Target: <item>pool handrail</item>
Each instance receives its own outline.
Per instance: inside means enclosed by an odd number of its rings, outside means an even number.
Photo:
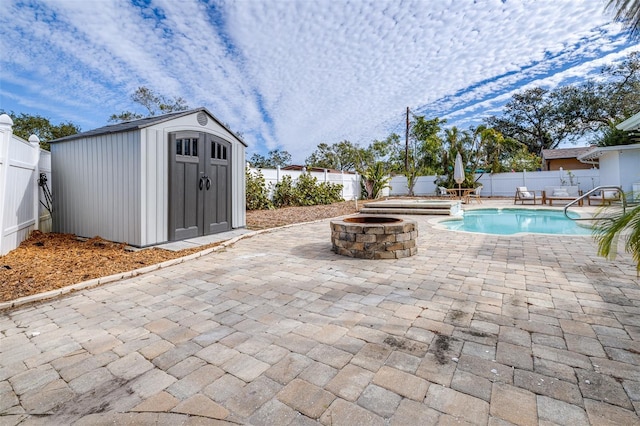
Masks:
[[[575,204],[580,202],[594,193],[599,191],[606,190],[617,190],[621,197],[623,213],[624,215],[626,212],[626,205],[627,207],[626,197],[624,192],[620,186],[612,185],[601,185],[603,186],[598,186],[588,191],[574,200],[565,205],[564,210],[564,214],[567,218],[575,221],[584,220],[594,220],[594,218],[590,218],[582,217],[573,218],[568,215],[568,208]],[[613,220],[612,218],[604,217],[599,217],[598,220],[602,219]]]

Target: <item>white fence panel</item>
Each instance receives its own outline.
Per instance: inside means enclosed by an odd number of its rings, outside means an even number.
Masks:
[[[317,178],[320,183],[325,182],[335,184],[339,184],[343,186],[342,195],[345,200],[354,200],[356,197],[360,198],[360,178],[358,174],[342,173],[332,173],[325,170],[324,172],[310,172],[311,176]],[[305,172],[297,170],[283,170],[279,168],[275,169],[261,169],[249,168],[250,172],[254,174],[261,172],[265,180],[265,184],[269,190],[269,197],[272,198],[275,185],[281,181],[284,176],[290,176],[294,182]]]
[[[0,116],[0,256],[16,248],[23,240],[27,238],[32,230],[39,229],[41,215],[46,226],[50,227],[51,220],[46,210],[42,212],[40,206],[40,188],[38,184],[40,165],[41,152],[37,138],[28,143],[12,134],[12,121],[8,115],[4,114]],[[50,159],[50,154],[45,154],[42,159],[43,173],[51,174]]]
[[[437,194],[437,186],[434,182],[439,176],[418,176],[414,185],[414,196],[433,196]],[[390,186],[389,195],[405,195],[409,194],[406,177],[402,175],[393,176],[390,182]]]
[[[529,190],[542,191],[546,186],[577,185],[584,193],[600,184],[600,171],[596,169],[582,169],[569,171],[562,170],[556,171],[514,172],[490,174],[476,174],[477,183],[483,185],[482,196],[489,197],[513,197],[517,186],[527,186]],[[329,182],[343,185],[343,198],[350,201],[356,197],[360,198],[360,176],[352,174],[312,172],[311,175],[317,177],[319,182]],[[439,175],[417,177],[414,187],[414,196],[436,196],[438,192],[435,182]],[[272,190],[276,183],[280,182],[283,176],[290,175],[294,181],[304,172],[275,169],[260,169],[268,187]],[[396,175],[390,179],[390,188],[383,191],[382,196],[407,196],[408,192],[406,177],[402,175]],[[249,169],[255,173],[257,169]],[[270,197],[274,194],[270,193]]]
[[[546,186],[575,185],[585,192],[599,185],[600,174],[598,169],[584,169],[571,171],[569,175],[569,171],[546,171],[485,174],[479,177],[478,182],[483,185],[482,196],[494,196],[509,197],[514,196],[516,187],[521,186],[526,186],[529,190],[542,191]]]
[[[409,194],[406,177],[401,175],[397,175],[392,177],[389,183],[390,188],[389,189],[389,194],[392,196],[398,196],[407,195]]]
[[[483,185],[482,196],[507,197],[513,197],[517,186],[527,186],[529,190],[542,191],[546,186],[577,185],[584,193],[600,184],[600,171],[596,169],[580,169],[582,170],[564,171],[554,171],[518,172],[489,174],[477,174],[476,178],[478,183]],[[417,196],[435,196],[437,192],[437,186],[434,182],[439,176],[422,176],[417,178],[413,193]],[[390,195],[395,196],[404,196],[409,194],[405,176],[399,175],[392,177]]]

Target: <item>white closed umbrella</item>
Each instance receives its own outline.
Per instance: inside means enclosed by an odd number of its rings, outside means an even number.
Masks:
[[[459,188],[459,194],[462,200],[461,185],[465,179],[464,167],[461,155],[459,152],[457,152],[454,169],[454,181],[458,184]]]

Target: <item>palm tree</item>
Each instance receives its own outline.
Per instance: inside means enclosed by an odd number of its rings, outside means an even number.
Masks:
[[[594,237],[598,244],[598,255],[611,259],[615,258],[617,251],[619,238],[622,234],[625,244],[625,251],[630,252],[636,264],[638,276],[640,276],[640,205],[625,211],[617,211],[607,217],[600,216],[598,221],[594,227],[593,232]]]
[[[609,0],[606,9],[607,9],[613,6],[616,12],[615,19],[623,22],[625,26],[629,29],[632,38],[640,37],[640,0]]]

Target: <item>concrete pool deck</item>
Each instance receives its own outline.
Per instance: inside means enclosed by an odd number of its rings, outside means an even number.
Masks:
[[[411,216],[419,225],[418,254],[409,258],[377,261],[342,257],[331,252],[329,220],[277,229],[243,238],[224,250],[146,274],[0,313],[0,424],[204,424],[301,425],[321,423],[326,425],[523,424],[640,424],[640,289],[632,257],[622,252],[614,262],[598,257],[591,237],[532,235],[510,237],[454,232],[433,228],[430,216]],[[513,200],[485,201],[465,207],[510,207]]]

